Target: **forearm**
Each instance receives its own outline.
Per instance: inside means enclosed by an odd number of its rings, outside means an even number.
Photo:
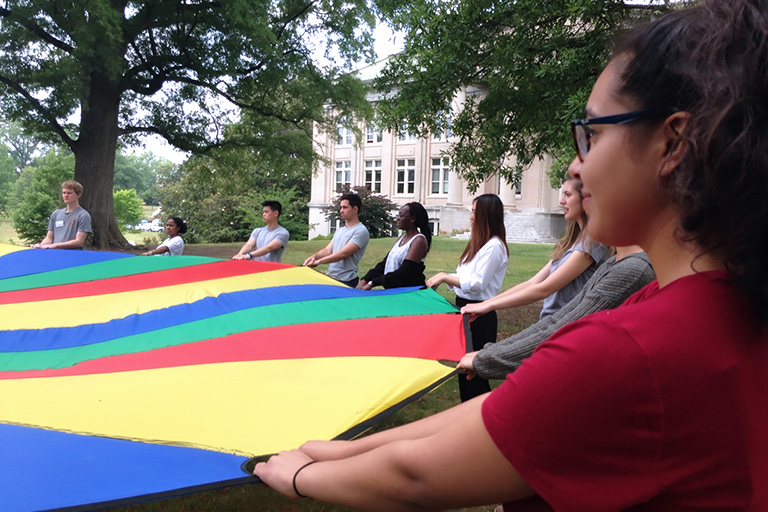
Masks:
[[[237,256],[244,256],[254,249],[255,247],[255,240],[253,239],[249,239],[249,241],[244,244],[236,255]]]
[[[314,499],[360,510],[407,511],[438,510],[433,500],[428,500],[425,486],[408,466],[414,441],[394,441],[384,447],[346,459],[315,464],[303,470],[297,479],[297,487],[301,493]]]
[[[362,279],[364,281],[371,281],[380,278],[384,275],[384,270],[386,262],[386,257],[378,263],[373,268],[368,271]]]
[[[356,251],[350,251],[345,248],[322,257],[315,259],[315,263],[320,264],[328,264],[340,261],[352,255]]]
[[[267,254],[271,252],[280,249],[282,246],[282,242],[275,240],[260,248],[253,250],[249,252],[252,258],[259,257]]]
[[[301,450],[315,460],[334,460],[353,456],[368,452],[392,442],[424,438],[437,432],[473,411],[480,406],[481,401],[471,400],[445,410],[417,421],[350,441],[311,441],[302,445]]]
[[[425,282],[423,271],[425,267],[423,263],[413,261],[406,259],[398,269],[373,279],[373,285],[376,286],[380,285],[386,288],[391,288],[409,286],[423,286]]]
[[[38,245],[42,246],[43,245],[48,245],[52,244],[53,240],[53,237],[51,232],[49,231],[46,236]]]
[[[448,274],[446,274],[443,281],[445,284],[455,288],[461,288],[461,283],[459,277],[454,275]]]
[[[436,432],[426,437],[410,440],[398,440],[357,456],[342,460],[318,463],[307,467],[297,478],[297,488],[304,495],[362,510],[439,510],[515,500],[533,493],[495,446],[484,426],[481,409],[485,396],[473,400],[473,408]]]
[[[330,255],[332,251],[327,247],[318,251],[310,256],[305,260],[305,264],[308,262],[312,262],[313,265],[317,265],[320,258]]]
[[[514,286],[504,291],[497,295],[497,297],[501,297],[515,294],[523,290],[532,285],[531,280],[525,281]]]
[[[78,237],[68,241],[51,244],[51,248],[64,249],[78,249],[83,247],[87,234],[81,237],[78,232]]]
[[[555,313],[535,323],[517,334],[492,344],[487,344],[477,355],[473,361],[473,368],[477,374],[486,379],[504,379],[508,373],[514,372],[521,365],[523,360],[531,356],[537,347],[561,328],[583,317],[598,311],[617,306],[620,302],[615,299],[615,293],[609,293],[605,288],[596,288],[587,293],[581,293]]]
[[[489,343],[477,353],[472,363],[473,370],[481,377],[485,379],[504,379],[510,373],[516,371],[525,359],[531,356],[537,347],[546,340],[559,328],[547,321],[543,326],[540,321],[517,334],[494,343]],[[544,319],[549,320],[551,316]]]
[[[170,252],[170,250],[167,246],[161,245],[154,249],[143,253],[143,255],[158,255],[163,254],[167,252]]]
[[[498,310],[521,306],[531,304],[548,296],[556,290],[550,290],[541,283],[534,285],[528,286],[515,293],[501,294],[484,302],[492,310]]]

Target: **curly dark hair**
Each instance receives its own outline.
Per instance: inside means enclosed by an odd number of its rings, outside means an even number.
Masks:
[[[697,6],[676,11],[635,31],[617,47],[614,56],[626,60],[617,93],[634,99],[640,108],[665,115],[681,110],[691,115],[678,142],[687,145],[682,161],[664,184],[671,200],[678,204],[682,222],[678,235],[682,240],[696,243],[704,252],[721,255],[735,285],[746,293],[763,324],[768,326],[768,265],[764,262],[768,249],[768,146],[768,4],[765,0],[704,0]]]

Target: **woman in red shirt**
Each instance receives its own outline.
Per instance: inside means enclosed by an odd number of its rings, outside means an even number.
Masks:
[[[443,509],[502,502],[508,510],[609,511],[768,510],[768,301],[768,200],[768,39],[768,3],[764,0],[705,0],[692,8],[677,10],[636,31],[619,49],[598,79],[586,105],[586,118],[571,123],[578,154],[568,171],[582,183],[590,237],[613,246],[640,245],[648,255],[658,278],[617,309],[593,314],[558,331],[495,391],[421,421],[350,442],[312,442],[256,466],[255,475],[288,496],[308,496],[357,508],[391,510]]]

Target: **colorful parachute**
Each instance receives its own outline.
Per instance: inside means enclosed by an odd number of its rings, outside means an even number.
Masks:
[[[56,509],[87,510],[253,481],[240,467],[247,458],[294,447],[309,439],[349,438],[449,377],[454,371],[438,360],[457,360],[465,351],[465,328],[455,308],[433,291],[412,289],[366,292],[350,289],[311,269],[280,264],[195,257],[136,257],[118,253],[29,249],[0,245],[0,510],[7,512]]]

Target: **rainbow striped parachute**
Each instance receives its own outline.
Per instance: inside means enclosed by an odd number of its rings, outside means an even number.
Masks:
[[[464,325],[456,309],[432,290],[359,291],[350,289],[311,269],[291,265],[194,257],[141,257],[105,252],[29,249],[0,245],[0,509],[4,512],[59,509],[88,510],[253,481],[240,467],[250,457],[292,448],[309,439],[349,438],[449,377],[454,371],[437,360],[458,360],[466,349]]]

